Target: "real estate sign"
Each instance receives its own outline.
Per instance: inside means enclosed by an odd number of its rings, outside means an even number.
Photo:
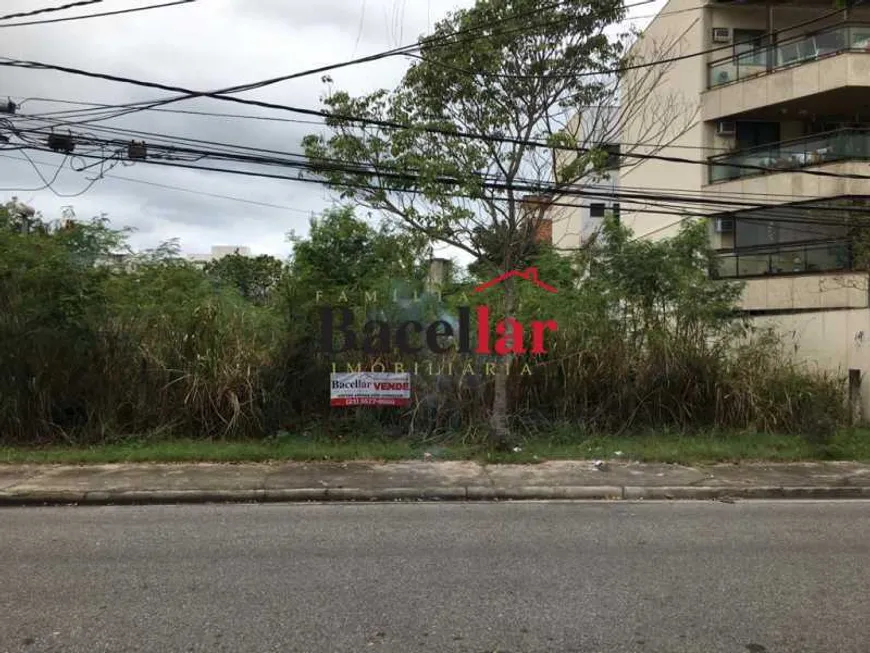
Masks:
[[[410,404],[410,373],[400,373],[349,372],[351,373],[332,373],[330,378],[331,394],[331,406],[405,406]]]

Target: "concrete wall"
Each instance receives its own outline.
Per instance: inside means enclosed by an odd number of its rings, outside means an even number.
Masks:
[[[827,274],[821,275],[772,276],[763,278],[746,280],[740,304],[741,308],[754,311],[765,310],[785,311],[790,310],[860,308],[869,310],[867,283],[867,273],[844,273],[837,275]]]
[[[704,191],[706,195],[713,197],[733,198],[735,193],[761,197],[773,195],[796,202],[818,198],[835,197],[843,195],[868,195],[868,179],[852,179],[823,176],[816,176],[799,172],[777,172],[707,185]],[[870,175],[870,163],[862,161],[845,161],[816,166],[809,166],[803,170],[821,170],[839,175]]]
[[[714,120],[784,102],[849,86],[859,86],[870,87],[870,53],[859,53],[847,52],[838,55],[780,70],[739,82],[710,89],[703,94],[701,115],[704,120]]]
[[[751,318],[751,323],[757,327],[773,329],[781,336],[787,356],[809,371],[834,373],[846,378],[850,369],[859,369],[863,378],[870,370],[870,276],[866,273],[833,274],[755,279],[746,282],[740,307],[755,311],[778,311],[771,314],[760,314]],[[861,409],[864,421],[870,420],[870,378],[864,378],[861,387]]]
[[[783,338],[786,354],[791,356],[793,360],[809,371],[834,373],[846,378],[850,369],[860,369],[862,379],[860,395],[861,399],[861,419],[866,423],[870,417],[870,379],[866,376],[870,368],[870,308],[783,315],[762,316],[751,319],[755,326],[774,329]]]
[[[554,198],[553,204],[548,211],[548,217],[552,219],[553,245],[567,252],[582,247],[600,228],[602,220],[591,216],[590,205],[596,203],[604,203],[607,209],[611,209],[614,201],[612,196],[619,184],[619,174],[617,170],[606,174],[590,176],[573,185],[577,191],[588,191],[600,194],[598,197],[566,194]],[[612,107],[590,109],[576,114],[567,122],[564,129],[579,141],[580,147],[591,147],[619,140],[620,110]],[[569,164],[578,155],[561,149],[556,152],[556,165],[561,168]]]
[[[703,57],[691,57],[674,63],[625,73],[625,105],[638,107],[622,127],[622,141],[628,154],[657,154],[695,159],[701,158],[704,129],[697,121],[700,104],[700,92],[705,85],[706,66]],[[632,49],[632,54],[642,63],[695,53],[704,49],[707,20],[702,0],[670,0],[649,26]],[[662,194],[674,190],[698,192],[705,179],[705,167],[693,164],[646,160],[628,157],[625,162],[629,165],[621,171],[620,184],[622,190]],[[656,240],[676,235],[680,227],[680,216],[666,213],[657,213],[653,205],[623,204],[621,211],[623,223],[638,236]]]
[[[584,216],[583,197],[561,195],[554,198],[554,203],[548,210],[548,216],[552,221],[552,228],[553,244],[556,248],[568,251],[578,248],[581,243],[581,232]]]

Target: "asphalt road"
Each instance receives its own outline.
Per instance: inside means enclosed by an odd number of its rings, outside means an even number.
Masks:
[[[0,651],[84,653],[110,652],[397,652],[780,653],[867,653],[870,639],[870,502],[482,504],[270,505],[2,509],[0,517]]]

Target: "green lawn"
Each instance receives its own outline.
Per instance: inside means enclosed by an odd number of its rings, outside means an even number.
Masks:
[[[75,464],[129,462],[250,462],[287,460],[312,461],[384,460],[389,461],[420,459],[428,452],[436,460],[478,460],[484,462],[526,463],[563,459],[626,459],[651,462],[693,463],[754,460],[763,461],[837,460],[870,461],[870,430],[850,430],[841,432],[826,446],[812,445],[798,436],[747,433],[686,435],[662,434],[578,438],[563,431],[528,439],[520,444],[520,452],[498,453],[463,442],[460,438],[434,445],[364,438],[337,440],[287,435],[266,440],[237,442],[184,440],[153,441],[130,439],[121,443],[87,447],[64,447],[30,448],[0,447],[0,463],[58,463]]]

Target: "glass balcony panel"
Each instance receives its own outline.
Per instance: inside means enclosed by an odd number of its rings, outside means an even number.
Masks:
[[[781,249],[771,255],[771,274],[797,273],[806,271],[806,262],[805,251],[802,249]]]
[[[831,30],[818,33],[813,36],[814,43],[818,56],[823,56],[843,51],[847,48],[847,28],[842,27]]]
[[[728,83],[737,79],[736,72],[736,67],[730,58],[729,60],[713,64],[708,69],[709,74],[708,87],[712,87]]]
[[[734,278],[738,276],[738,270],[737,265],[738,259],[736,255],[721,255],[716,261],[716,269],[715,276],[718,278]]]
[[[840,240],[831,242],[815,243],[810,242],[799,246],[765,248],[761,251],[742,252],[738,251],[723,251],[718,254],[714,275],[721,279],[820,272],[833,272],[852,269],[848,242]]]
[[[710,157],[709,183],[736,179],[768,172],[785,171],[836,161],[849,160],[865,160],[870,158],[870,130],[848,129],[786,142],[745,150],[731,154]]]
[[[847,24],[817,32],[788,39],[773,46],[764,43],[754,44],[742,44],[736,47],[733,55],[708,63],[708,88],[714,88],[721,85],[774,71],[784,67],[802,64],[845,51],[870,52],[870,25],[860,24]]]
[[[849,268],[849,256],[847,244],[831,244],[821,246],[811,247],[807,247],[806,254],[806,263],[807,271],[824,271],[843,270]]]
[[[737,258],[737,276],[741,277],[746,276],[766,275],[770,273],[770,258],[768,254],[740,254]]]
[[[870,51],[870,27],[858,26],[852,26],[848,28],[849,44],[849,50],[857,50]]]

